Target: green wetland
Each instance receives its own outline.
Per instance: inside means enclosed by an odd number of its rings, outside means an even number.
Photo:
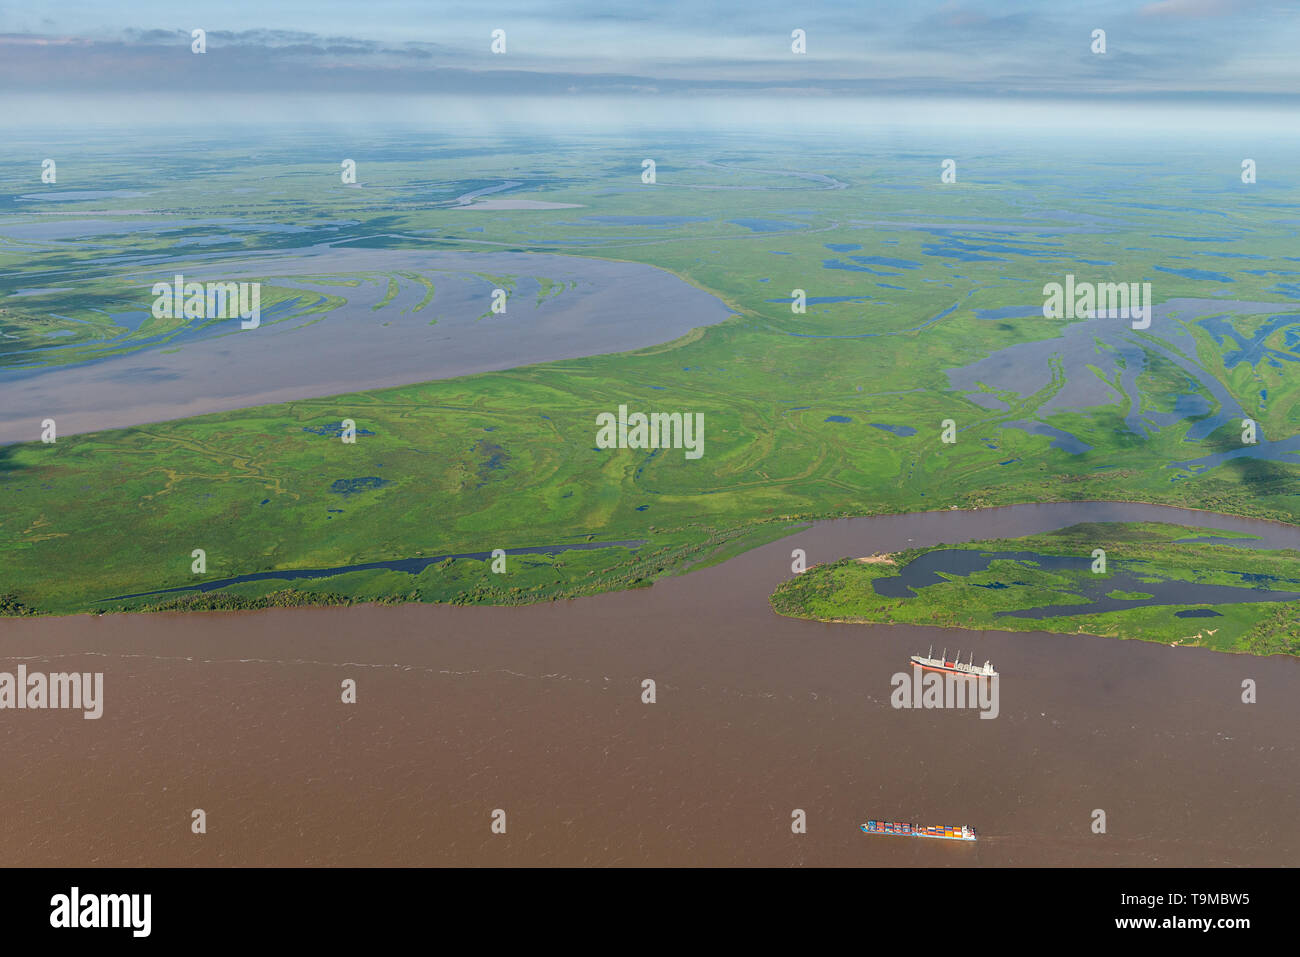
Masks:
[[[1037,535],[910,549],[888,555],[847,558],[815,566],[781,584],[770,597],[773,609],[786,616],[839,622],[924,624],[967,629],[1075,633],[1148,640],[1238,652],[1300,655],[1300,633],[1295,624],[1300,591],[1300,550],[1259,550],[1248,536],[1224,531],[1153,523],[1088,523]]]
[[[557,139],[410,134],[367,138],[283,131],[277,139],[12,141],[0,145],[0,629],[8,656],[48,670],[103,671],[110,698],[104,721],[67,720],[26,709],[8,714],[14,775],[0,855],[22,865],[670,865],[1287,866],[1297,859],[1295,780],[1300,504],[1297,464],[1296,149],[1258,150],[1260,183],[1240,184],[1236,148],[1135,137],[1105,144],[890,133],[869,141],[681,135]],[[993,660],[1003,676],[997,721],[964,709],[895,709],[891,678],[930,645]],[[262,326],[154,319],[149,290],[176,275],[262,283]],[[1152,282],[1153,322],[1042,318],[1043,286],[1072,274],[1082,282]],[[704,416],[703,451],[600,446],[596,418],[623,408]],[[869,816],[976,825],[977,845],[869,840],[857,828]],[[59,155],[59,185],[40,186],[34,156]],[[200,841],[184,825],[200,800],[216,826]],[[488,832],[485,809],[509,808],[511,837]],[[609,344],[595,335],[623,325],[646,338]],[[809,811],[809,833],[790,834],[790,807]],[[492,365],[456,366],[454,349],[475,350]],[[339,183],[342,157],[357,158],[358,184]],[[1112,812],[1105,836],[1091,830],[1093,808]],[[658,159],[658,183],[640,183],[645,156]],[[958,182],[938,181],[946,156],[957,156]],[[345,679],[361,688],[355,707],[338,701]],[[57,442],[39,442],[45,417],[57,419]],[[509,293],[508,314],[491,312],[493,290]],[[63,404],[47,416],[31,389]]]
[[[217,146],[202,164],[170,151],[147,162],[90,145],[82,165],[61,165],[59,186],[15,185],[0,201],[0,395],[16,397],[46,380],[62,402],[57,442],[42,443],[40,407],[0,402],[1,588],[10,607],[35,614],[345,601],[517,604],[631,588],[716,563],[815,520],[1042,502],[1145,501],[1295,524],[1300,517],[1300,315],[1296,308],[1300,184],[1283,174],[1245,188],[1217,155],[1180,152],[1179,168],[1081,159],[1078,151],[967,150],[957,183],[940,184],[937,143],[908,150],[847,148],[827,138],[800,145],[602,140],[603,150],[529,142],[377,143],[353,187],[339,183],[336,145],[314,137],[257,152]],[[615,270],[650,267],[708,302],[709,320],[647,332],[646,345],[609,351],[579,335],[569,353],[533,362],[505,336],[490,346],[496,370],[469,374],[444,359],[497,322],[569,321],[590,261]],[[149,287],[176,274],[263,283],[264,326],[248,331],[151,317]],[[1155,309],[1149,329],[1118,319],[1045,320],[1042,287],[1067,275],[1094,282],[1151,282]],[[598,448],[595,417],[619,409],[703,414],[704,455],[693,461],[677,449]],[[105,384],[116,367],[175,389],[175,403],[151,402],[122,429],[78,429],[77,409],[114,413],[130,390]],[[1194,619],[1156,628],[1150,608],[1052,619],[1054,630],[1183,637],[1205,624]],[[1234,650],[1294,650],[1298,625],[1285,613],[1257,643],[1260,607],[1231,612]],[[635,540],[640,545],[513,555],[500,575],[485,558],[442,559],[415,572],[373,565],[427,557]],[[597,315],[675,315],[672,301],[614,281]],[[357,342],[349,372],[312,376],[312,336],[328,327],[335,343]],[[197,369],[270,401],[218,411]],[[1200,546],[1146,544],[1161,572],[1174,579]],[[149,593],[265,574],[187,599]],[[8,184],[32,177],[17,150],[0,159]],[[640,156],[659,153],[658,183],[640,183]],[[416,325],[427,340],[394,339],[387,353],[371,344]],[[507,317],[491,313],[493,287],[515,296]],[[308,581],[274,577],[274,571],[339,569]],[[285,261],[311,253],[328,268],[285,270]],[[991,627],[1040,628],[1042,621],[1000,616]],[[475,210],[473,195],[489,188],[493,206]],[[357,425],[354,445],[340,440],[347,419]],[[1255,442],[1243,441],[1243,418],[1256,422]],[[192,571],[194,549],[205,551],[205,571]],[[79,198],[41,200],[66,189]]]

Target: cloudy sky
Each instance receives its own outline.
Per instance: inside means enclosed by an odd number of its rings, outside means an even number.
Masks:
[[[172,93],[223,96],[288,94],[537,97],[798,97],[818,99],[919,97],[1028,102],[1048,98],[1119,102],[1203,103],[1293,109],[1300,100],[1300,4],[1270,0],[1154,0],[1150,2],[1043,0],[847,0],[799,5],[771,0],[693,0],[689,2],[594,0],[522,0],[447,3],[388,0],[216,0],[212,2],[67,0],[54,4],[0,1],[0,94],[17,103],[42,95],[89,96]],[[191,53],[193,28],[207,31],[207,54]],[[1094,29],[1106,30],[1106,54],[1099,57],[1090,50]],[[806,31],[806,55],[791,52],[791,30]],[[506,31],[506,54],[491,53],[491,33]]]

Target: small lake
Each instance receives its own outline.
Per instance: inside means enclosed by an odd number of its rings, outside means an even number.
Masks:
[[[988,552],[965,549],[942,549],[926,553],[901,568],[898,575],[875,579],[872,586],[878,595],[896,598],[915,598],[914,589],[942,583],[947,580],[944,576],[966,576],[989,569],[994,560],[1026,561],[1048,571],[1089,572],[1089,576],[1071,579],[1069,590],[1081,594],[1088,602],[997,612],[994,617],[1006,616],[1041,619],[1067,615],[1094,614],[1157,605],[1191,605],[1300,600],[1300,592],[1177,581],[1147,581],[1113,562],[1108,574],[1092,576],[1090,556],[1056,556],[1027,551]],[[998,589],[1027,584],[1009,571],[1009,580],[975,586]],[[1110,592],[1144,593],[1148,598],[1113,598]],[[1300,581],[1290,583],[1300,587]]]

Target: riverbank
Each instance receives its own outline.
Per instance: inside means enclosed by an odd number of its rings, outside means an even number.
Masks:
[[[11,781],[0,851],[9,862],[54,865],[490,865],[1281,866],[1300,860],[1300,827],[1292,825],[1297,752],[1291,729],[1300,721],[1300,662],[1090,637],[967,631],[914,626],[834,626],[779,617],[766,604],[770,590],[793,575],[791,550],[803,548],[810,563],[958,540],[1037,533],[1091,519],[1147,521],[1178,518],[1178,510],[1093,503],[841,520],[809,527],[708,568],[629,591],[514,608],[411,604],[181,615],[87,615],[9,620],[0,634],[0,658],[105,673],[105,716],[96,722],[31,711],[10,713],[0,738],[22,775]],[[1002,674],[1000,715],[992,721],[961,710],[895,710],[890,677],[933,643],[992,659]],[[975,848],[933,847],[944,842],[871,842],[856,827],[871,815],[969,822],[981,831]],[[1300,530],[1223,516],[1194,522],[1260,535],[1259,545],[1278,548]],[[194,807],[208,811],[209,834],[195,837],[187,826]],[[1240,703],[1243,676],[1265,689],[1256,705]],[[790,834],[794,808],[808,812],[808,834]],[[341,681],[357,681],[357,705],[340,702]],[[496,807],[507,812],[507,834],[489,831]],[[1107,834],[1092,832],[1093,810],[1108,813]],[[656,682],[655,704],[642,703],[644,680]]]

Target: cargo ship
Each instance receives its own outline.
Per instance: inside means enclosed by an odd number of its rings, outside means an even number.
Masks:
[[[981,668],[973,665],[973,651],[969,663],[962,663],[959,659],[959,651],[956,660],[948,661],[946,657],[946,648],[940,658],[934,658],[932,645],[927,656],[914,655],[910,657],[912,664],[925,670],[932,670],[976,677],[999,677],[998,673],[987,660]]]
[[[898,822],[868,821],[860,826],[863,833],[965,841],[977,841],[977,833],[975,829],[967,826],[938,826],[922,827],[909,823]]]

